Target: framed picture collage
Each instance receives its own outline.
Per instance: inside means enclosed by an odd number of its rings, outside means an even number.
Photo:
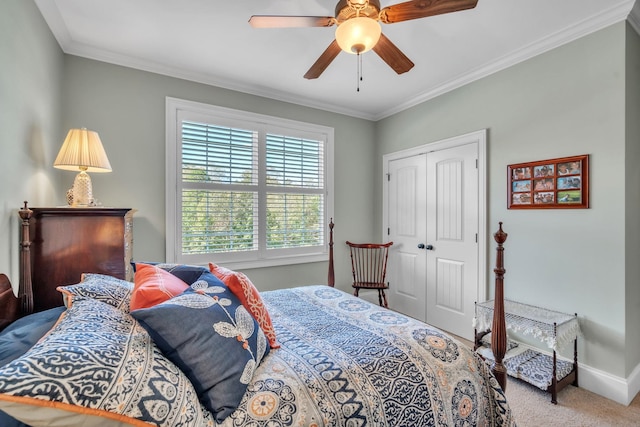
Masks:
[[[589,208],[588,161],[589,155],[576,156],[508,165],[508,209],[566,209]]]

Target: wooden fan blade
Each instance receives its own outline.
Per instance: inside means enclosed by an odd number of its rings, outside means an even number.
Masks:
[[[474,8],[479,0],[413,0],[386,7],[381,10],[380,15],[380,21],[387,24],[394,23],[442,14],[450,13]]]
[[[281,28],[304,27],[328,27],[334,25],[335,21],[334,17],[306,16],[280,16],[258,15],[253,15],[249,20],[250,25],[255,28]]]
[[[406,72],[413,68],[414,63],[382,33],[379,40],[373,48],[374,52],[390,66],[398,75]]]
[[[328,47],[311,67],[304,76],[304,78],[309,79],[315,79],[319,77],[330,64],[337,56],[341,51],[341,49],[338,44],[335,38],[332,43]]]

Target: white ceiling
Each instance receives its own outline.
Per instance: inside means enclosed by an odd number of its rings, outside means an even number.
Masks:
[[[635,0],[480,0],[475,9],[383,26],[383,33],[415,63],[415,68],[398,76],[373,51],[363,54],[363,80],[357,93],[357,65],[355,56],[342,52],[316,81],[304,79],[303,75],[333,40],[335,27],[319,28],[253,29],[247,22],[252,14],[334,16],[335,0],[34,0],[64,52],[71,54],[323,109],[374,120],[382,118],[538,54],[627,18]],[[640,7],[636,6],[630,20],[636,29]],[[382,7],[401,2],[381,0]]]

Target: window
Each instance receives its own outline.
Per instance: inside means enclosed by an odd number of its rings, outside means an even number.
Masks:
[[[327,225],[333,209],[333,129],[326,127],[170,98],[167,98],[167,175],[166,190],[167,212],[167,262],[202,264],[211,261],[235,268],[245,268],[327,260]]]

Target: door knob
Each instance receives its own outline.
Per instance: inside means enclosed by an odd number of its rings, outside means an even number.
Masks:
[[[417,247],[420,249],[425,249],[425,244],[423,243],[419,243]]]
[[[426,250],[433,250],[433,246],[429,244],[429,245],[426,246]]]
[[[433,250],[433,246],[429,244],[430,245],[426,245],[423,243],[419,243],[417,247],[420,249]]]

